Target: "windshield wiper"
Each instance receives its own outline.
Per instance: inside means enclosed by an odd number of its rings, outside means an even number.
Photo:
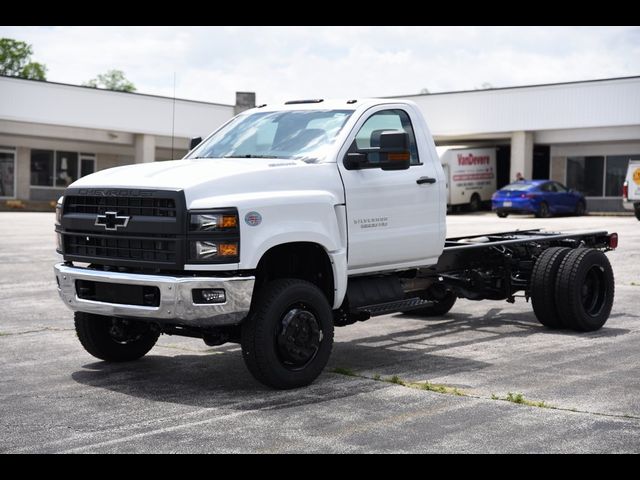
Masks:
[[[271,155],[261,155],[247,154],[245,155],[231,155],[221,157],[223,158],[265,158],[269,159],[282,158],[277,156]]]

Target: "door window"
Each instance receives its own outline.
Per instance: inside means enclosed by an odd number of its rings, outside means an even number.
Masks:
[[[414,132],[409,116],[405,111],[397,109],[380,111],[374,114],[366,121],[356,135],[355,142],[357,149],[366,149],[380,147],[380,136],[382,132],[404,130],[409,136],[410,162],[413,166],[419,164],[418,150]],[[372,163],[377,162],[376,155],[370,155],[368,160]]]

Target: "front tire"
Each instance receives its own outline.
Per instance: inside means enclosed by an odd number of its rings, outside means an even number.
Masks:
[[[535,215],[539,218],[546,218],[550,217],[550,212],[548,204],[545,202],[541,202],[541,203],[538,210]]]
[[[586,212],[586,206],[585,202],[581,200],[581,201],[578,202],[576,206],[575,212],[574,212],[576,216],[584,216]]]
[[[503,211],[498,210],[496,213],[499,218],[506,218],[508,215],[509,214]]]
[[[565,326],[577,331],[594,331],[599,329],[606,323],[612,308],[614,296],[614,275],[609,261],[604,253],[596,249],[578,248],[566,255],[561,264],[556,281],[556,292],[557,298],[562,299],[557,306],[559,314]]]
[[[639,220],[640,220],[640,204],[635,204],[634,206],[634,210],[636,218]]]
[[[532,306],[536,317],[542,325],[552,329],[563,328],[563,324],[557,310],[556,281],[559,269],[563,259],[572,250],[562,247],[552,247],[543,251],[536,261],[531,275],[530,284],[530,291]]]
[[[469,204],[469,211],[471,212],[475,212],[479,211],[482,205],[480,196],[476,193],[474,193],[471,197]]]
[[[263,287],[257,298],[249,316],[242,325],[241,338],[242,354],[248,369],[257,380],[267,386],[278,389],[289,389],[309,385],[319,376],[328,361],[333,346],[333,318],[331,309],[323,292],[311,282],[295,279],[279,279],[268,283]]]
[[[143,322],[80,312],[75,312],[75,329],[80,342],[87,352],[95,357],[108,362],[122,362],[136,360],[148,353],[157,341],[160,333],[152,331],[149,325]]]

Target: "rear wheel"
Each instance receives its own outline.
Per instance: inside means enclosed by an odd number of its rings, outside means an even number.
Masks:
[[[557,310],[556,285],[556,279],[559,268],[564,257],[570,252],[570,248],[558,247],[553,247],[544,250],[535,263],[531,276],[530,285],[530,292],[533,309],[536,316],[540,323],[549,328],[562,328],[563,324]]]
[[[498,210],[497,212],[497,216],[500,218],[506,218],[508,215],[509,214],[503,211]]]
[[[75,327],[78,338],[86,351],[95,357],[110,362],[119,362],[135,360],[145,355],[155,344],[160,334],[152,330],[148,323],[80,312],[75,312]]]
[[[559,314],[565,326],[578,331],[592,331],[600,329],[607,321],[612,307],[614,296],[614,278],[612,269],[608,259],[604,253],[598,250],[592,249],[579,248],[566,255],[561,264],[556,281],[556,297],[563,300],[557,304]]]
[[[471,197],[469,204],[469,209],[471,212],[475,212],[480,210],[481,206],[481,200],[480,196],[476,193],[474,193]]]
[[[576,206],[575,213],[576,216],[581,216],[585,215],[586,210],[586,206],[585,202],[581,200],[581,201],[578,202]]]
[[[333,344],[333,319],[331,309],[322,291],[312,283],[296,279],[278,279],[266,284],[261,291],[249,316],[242,325],[241,342],[243,357],[248,369],[257,380],[268,386],[279,389],[288,389],[305,386],[313,382],[322,371],[328,360]]]
[[[427,307],[406,311],[402,313],[411,315],[411,314],[428,317],[441,316],[449,312],[457,300],[457,296],[451,291],[447,290],[440,299],[432,300],[434,303]]]
[[[539,218],[548,218],[550,215],[550,213],[548,205],[546,202],[542,202],[539,206],[538,210],[535,215]]]

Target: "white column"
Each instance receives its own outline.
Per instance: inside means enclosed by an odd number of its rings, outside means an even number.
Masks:
[[[155,161],[155,136],[146,134],[135,134],[135,163],[142,163],[151,162]]]
[[[531,180],[533,172],[533,132],[518,131],[512,133],[511,144],[510,180],[510,181],[514,181],[518,172],[522,174],[526,180]]]

